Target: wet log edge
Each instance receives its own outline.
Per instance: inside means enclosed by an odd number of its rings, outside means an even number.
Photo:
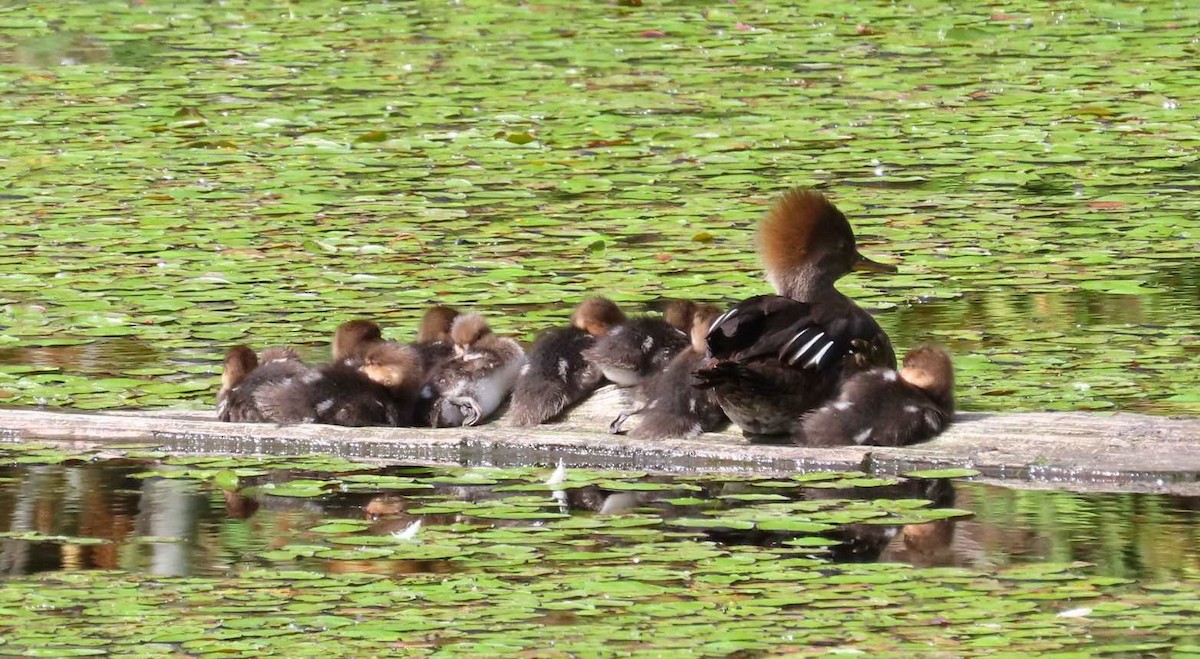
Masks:
[[[287,455],[320,453],[376,462],[504,466],[532,464],[550,466],[563,459],[568,466],[676,473],[724,471],[784,474],[823,469],[859,470],[884,476],[931,468],[966,467],[980,471],[983,479],[1012,487],[1049,488],[1088,491],[1157,492],[1200,496],[1200,419],[1159,417],[1135,414],[1049,413],[992,414],[960,413],[949,430],[934,441],[907,448],[860,447],[816,448],[750,443],[736,430],[707,434],[693,440],[642,441],[608,434],[602,430],[623,405],[622,394],[604,390],[561,422],[532,429],[512,427],[502,420],[473,428],[445,429],[409,428],[351,428],[317,425],[228,424],[216,422],[210,412],[176,411],[86,413],[24,409],[0,409],[0,441],[55,441],[90,447],[136,443],[154,445],[173,454]]]

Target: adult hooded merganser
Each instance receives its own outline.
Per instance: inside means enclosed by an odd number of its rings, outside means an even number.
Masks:
[[[373,346],[384,341],[380,326],[372,320],[359,319],[342,323],[335,332],[331,346],[332,358],[334,362],[343,363],[353,367],[361,366],[363,353]]]
[[[432,378],[431,385],[438,394],[429,413],[429,423],[434,427],[450,427],[478,425],[497,410],[511,392],[520,369],[524,362],[524,352],[515,340],[494,335],[482,315],[470,314],[456,317],[450,330],[455,353]]]
[[[619,386],[634,386],[649,376],[662,371],[674,356],[689,346],[690,316],[683,320],[689,309],[694,309],[694,304],[688,301],[673,301],[664,311],[664,317],[643,316],[635,317],[613,328],[596,341],[595,345],[584,351],[584,357],[597,366],[608,380]],[[676,322],[678,326],[668,322],[668,318]]]
[[[694,387],[694,374],[707,359],[707,333],[711,324],[721,313],[719,308],[709,305],[696,305],[690,329],[691,346],[672,359],[665,370],[652,376],[639,385],[639,404],[634,410],[621,414],[610,426],[610,432],[619,432],[621,426],[628,417],[634,414],[642,415],[641,423],[630,433],[631,437],[654,439],[678,437],[691,438],[703,433],[719,429],[727,423],[728,419],[718,403],[713,390]]]
[[[522,367],[514,388],[508,416],[514,425],[527,426],[540,424],[559,416],[566,408],[590,394],[601,382],[603,375],[598,367],[583,356],[584,351],[592,346],[612,328],[624,322],[626,318],[619,306],[604,297],[593,297],[582,302],[574,309],[569,326],[553,328],[543,331],[536,339],[528,352],[526,364]]]
[[[222,387],[218,395],[217,419],[227,422],[270,422],[259,405],[257,395],[265,386],[292,381],[311,371],[299,358],[294,349],[287,347],[266,348],[259,356],[246,346],[236,346],[227,352],[222,373]]]
[[[696,374],[702,386],[714,388],[720,405],[731,419],[747,433],[767,435],[791,433],[805,413],[831,399],[845,374],[874,367],[895,368],[895,356],[887,336],[870,315],[834,288],[835,281],[852,270],[895,272],[895,267],[871,261],[858,252],[849,222],[820,192],[795,189],[784,194],[759,225],[758,240],[767,275],[777,294],[748,298],[716,320],[709,333],[708,342],[713,361]]]
[[[277,383],[266,384],[256,393],[256,400],[265,417],[278,423],[320,423],[347,426],[411,426],[415,399],[424,379],[419,355],[412,347],[388,341],[368,341],[364,349],[355,352],[362,365],[356,368],[343,361],[320,366],[300,377]]]
[[[797,443],[812,446],[858,445],[903,446],[926,440],[942,432],[953,417],[953,391],[954,375],[951,359],[943,349],[933,346],[920,346],[907,352],[901,371],[881,368],[855,373],[843,382],[838,398],[806,415],[800,432],[793,437]]]

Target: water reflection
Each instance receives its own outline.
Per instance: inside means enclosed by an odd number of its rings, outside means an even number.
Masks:
[[[966,566],[986,569],[1014,563],[1089,561],[1100,574],[1125,577],[1167,579],[1200,567],[1200,540],[1192,532],[1200,502],[1193,498],[1123,494],[1087,495],[1066,492],[1010,490],[976,484],[913,480],[872,488],[773,488],[765,479],[652,477],[639,481],[664,487],[653,491],[613,490],[594,485],[564,489],[557,501],[547,492],[521,494],[547,500],[538,510],[569,513],[573,518],[634,514],[651,521],[643,536],[595,533],[587,539],[590,552],[625,547],[667,534],[688,533],[723,545],[746,544],[795,550],[795,541],[813,534],[734,528],[681,529],[669,522],[758,504],[757,499],[817,502],[890,499],[925,499],[938,508],[958,507],[974,512],[977,517],[963,521],[945,520],[900,526],[861,522],[844,524],[819,534],[834,543],[826,555],[834,560],[904,562],[920,567]],[[131,477],[147,466],[123,461],[75,466],[35,466],[0,470],[0,550],[0,574],[26,574],[52,570],[121,569],[166,576],[224,574],[231,569],[269,564],[260,553],[296,545],[316,545],[329,538],[310,530],[330,520],[360,520],[363,535],[393,535],[420,518],[426,529],[460,529],[463,534],[485,528],[540,529],[547,521],[541,518],[502,519],[479,517],[480,505],[443,512],[412,512],[450,502],[498,502],[515,494],[498,486],[441,485],[415,491],[337,492],[318,498],[237,495],[186,480]],[[429,560],[379,560],[334,557],[301,559],[300,567],[339,572],[369,572],[392,575],[470,570],[468,564],[437,556]],[[258,482],[281,481],[298,475],[272,471]],[[405,475],[439,473],[423,468],[402,468]],[[38,532],[37,540],[19,539],[27,532]]]

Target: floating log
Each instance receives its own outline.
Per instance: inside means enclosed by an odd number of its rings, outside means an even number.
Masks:
[[[0,441],[60,441],[89,446],[136,443],[153,444],[170,453],[260,455],[320,453],[367,461],[494,466],[533,464],[550,466],[562,459],[570,466],[678,473],[724,471],[782,474],[822,469],[859,470],[883,476],[930,468],[965,467],[979,470],[984,478],[1015,486],[1097,491],[1165,492],[1200,496],[1200,419],[1163,417],[1123,413],[959,413],[949,430],[929,443],[903,448],[861,447],[813,448],[748,442],[736,428],[690,440],[637,440],[605,433],[609,421],[626,406],[626,392],[607,386],[560,422],[533,428],[516,428],[500,420],[478,427],[447,429],[409,428],[353,428],[319,425],[230,424],[217,422],[211,412],[175,411],[86,413],[13,409],[0,410]]]

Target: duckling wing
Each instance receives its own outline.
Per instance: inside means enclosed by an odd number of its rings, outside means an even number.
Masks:
[[[747,299],[717,319],[710,329],[707,338],[712,357],[725,361],[747,362],[773,358],[790,368],[823,370],[841,364],[847,356],[870,352],[862,366],[875,365],[895,366],[895,358],[885,333],[868,313],[853,305],[830,309],[780,296],[766,295]]]

